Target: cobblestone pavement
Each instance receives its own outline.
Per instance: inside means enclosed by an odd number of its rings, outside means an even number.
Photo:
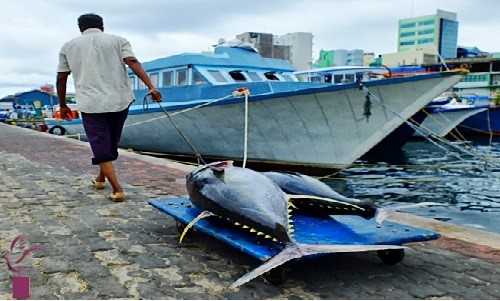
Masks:
[[[209,237],[193,232],[179,245],[175,220],[148,205],[150,199],[186,196],[184,179],[190,168],[159,159],[123,152],[117,162],[117,169],[125,190],[129,197],[125,203],[112,203],[105,198],[111,189],[95,190],[89,182],[98,169],[90,164],[90,149],[86,143],[7,125],[0,124],[0,253],[6,252],[14,238],[24,233],[32,246],[44,247],[46,252],[32,252],[24,264],[33,267],[25,274],[31,278],[31,298],[36,299],[111,299],[123,298],[138,299],[500,299],[499,250],[446,237],[434,242],[409,244],[404,262],[393,266],[383,265],[374,253],[335,254],[291,262],[286,265],[287,282],[280,286],[270,285],[261,276],[237,289],[227,289],[232,282],[260,262]],[[0,299],[12,299],[11,275],[2,260],[0,264]],[[480,256],[484,250],[489,256]]]

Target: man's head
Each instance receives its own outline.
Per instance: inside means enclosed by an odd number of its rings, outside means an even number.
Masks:
[[[87,29],[92,28],[97,28],[101,30],[104,30],[103,24],[103,20],[100,16],[95,14],[89,13],[90,14],[85,14],[80,16],[78,19],[78,25],[80,29],[81,33]]]

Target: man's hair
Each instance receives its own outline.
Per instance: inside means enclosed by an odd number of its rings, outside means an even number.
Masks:
[[[97,28],[103,30],[103,19],[99,15],[91,13],[86,14],[82,15],[78,18],[78,25],[80,29],[81,33],[87,29],[92,28]]]

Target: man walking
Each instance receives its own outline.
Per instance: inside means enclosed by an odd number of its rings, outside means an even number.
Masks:
[[[163,97],[153,84],[132,51],[130,43],[124,38],[104,33],[103,19],[95,14],[84,14],[78,18],[78,25],[82,35],[64,44],[59,54],[59,61],[56,84],[60,107],[61,119],[70,119],[70,110],[65,102],[67,81],[70,74],[74,77],[75,89],[75,99],[82,117],[84,129],[93,153],[92,164],[99,165],[99,175],[92,181],[97,189],[104,189],[106,178],[111,185],[113,191],[108,197],[113,201],[123,201],[126,197],[116,175],[112,161],[116,160],[118,156],[118,145],[124,124],[128,114],[128,108],[135,97],[129,84],[129,79],[126,72],[126,64],[149,89],[152,100],[160,103]]]

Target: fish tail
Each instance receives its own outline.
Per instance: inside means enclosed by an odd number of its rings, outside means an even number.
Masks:
[[[286,247],[279,253],[253,270],[236,280],[229,288],[235,288],[289,261],[293,259],[300,258],[304,256],[318,254],[327,253],[358,252],[393,249],[402,249],[406,247],[395,245],[312,245],[296,243],[292,243]]]

